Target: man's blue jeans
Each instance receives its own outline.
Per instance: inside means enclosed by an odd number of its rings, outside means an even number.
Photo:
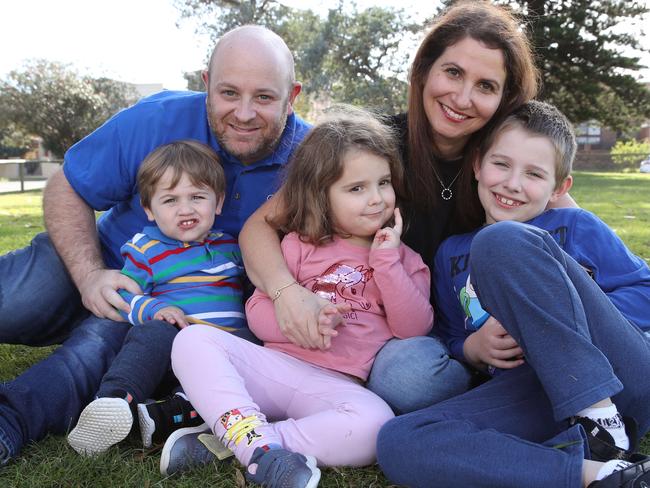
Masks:
[[[61,344],[52,354],[17,377],[0,385],[0,443],[4,449],[4,458],[16,456],[26,442],[40,440],[48,433],[63,434],[74,424],[82,408],[94,397],[102,377],[118,351],[129,328],[129,324],[93,317],[83,306],[78,292],[46,234],[38,234],[28,247],[0,256],[0,342],[33,346]]]
[[[610,396],[623,416],[636,418],[641,436],[650,430],[650,342],[645,335],[625,319],[580,265],[560,249],[547,232],[520,223],[502,222],[485,227],[474,239],[471,250],[472,279],[483,307],[500,322],[524,350],[526,364],[503,373],[465,394],[431,407],[393,419],[381,429],[378,440],[378,461],[391,481],[413,487],[557,487],[580,488],[582,461],[590,457],[581,425],[569,426],[568,417]]]

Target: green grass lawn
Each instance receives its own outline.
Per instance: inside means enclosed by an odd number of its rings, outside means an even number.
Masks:
[[[187,487],[210,486],[227,488],[244,486],[242,469],[235,462],[209,466],[187,475],[164,478],[158,472],[159,451],[143,451],[135,437],[95,459],[86,459],[79,456],[69,447],[63,437],[50,436],[41,442],[27,447],[20,458],[0,470],[0,486],[23,487]],[[634,252],[650,263],[650,175],[580,172],[575,174],[575,183],[571,193],[581,206],[596,213],[609,224]],[[41,196],[40,192],[22,194],[0,195],[0,255],[27,244],[33,235],[42,230]],[[377,468],[372,467],[363,469],[324,469],[321,487],[386,487],[391,486]],[[17,346],[0,345],[0,380],[10,379],[50,352],[51,348],[32,348]],[[642,450],[650,455],[650,436],[644,439]],[[435,463],[435,453],[430,460]]]

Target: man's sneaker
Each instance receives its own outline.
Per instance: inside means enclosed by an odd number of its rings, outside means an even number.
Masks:
[[[256,448],[246,471],[246,478],[250,481],[268,488],[317,488],[321,473],[316,464],[315,457],[290,452],[282,448],[271,448],[264,446]]]
[[[179,394],[177,394],[160,401],[138,404],[137,409],[140,429],[143,445],[146,449],[155,444],[163,444],[171,434],[181,428],[200,426],[204,421],[193,408],[189,401]]]
[[[638,462],[618,471],[616,471],[601,480],[595,481],[589,484],[587,488],[645,488],[650,487],[650,458],[646,457],[644,461]]]
[[[198,426],[179,429],[173,432],[169,437],[165,443],[162,450],[160,464],[160,471],[162,475],[167,476],[211,463],[216,459],[216,455],[209,450],[204,443],[199,440],[199,436],[203,433],[211,433],[207,425],[204,423]]]
[[[69,434],[67,439],[71,447],[80,454],[90,456],[101,453],[127,437],[133,424],[133,415],[129,404],[124,398],[97,398],[83,410],[75,427]]]
[[[604,462],[615,459],[623,460],[635,463],[641,461],[644,456],[636,453],[638,446],[637,423],[633,418],[625,417],[624,420],[626,431],[630,444],[629,450],[625,450],[616,446],[613,437],[605,428],[595,421],[586,417],[574,417],[571,421],[571,425],[580,424],[586,433],[592,460]]]

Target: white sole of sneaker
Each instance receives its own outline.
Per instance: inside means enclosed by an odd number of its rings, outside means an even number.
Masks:
[[[82,455],[93,456],[103,452],[115,444],[126,438],[130,431],[133,423],[133,416],[128,404],[124,399],[116,398],[100,398],[90,403],[82,412],[76,426],[69,434],[67,438],[69,444],[75,451]]]
[[[155,431],[156,427],[155,423],[149,414],[145,404],[138,404],[137,407],[139,424],[142,442],[144,448],[150,448],[152,445],[152,436]]]
[[[199,425],[200,426],[183,428],[175,431],[166,440],[161,453],[160,466],[160,471],[163,476],[169,476],[167,470],[169,466],[170,458],[170,454],[175,442],[181,437],[188,434],[203,432],[211,432],[206,423]]]
[[[317,467],[317,463],[316,459],[312,456],[305,456],[307,460],[307,465],[312,472],[312,476],[307,484],[304,488],[317,488],[318,484],[321,477],[321,470]]]

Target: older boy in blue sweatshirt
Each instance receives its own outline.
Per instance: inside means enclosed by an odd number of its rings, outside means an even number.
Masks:
[[[641,330],[650,328],[650,271],[644,261],[630,253],[620,239],[594,215],[579,209],[545,210],[547,204],[567,192],[571,185],[570,169],[576,145],[569,122],[553,106],[531,101],[508,118],[483,145],[473,167],[488,226],[471,234],[451,237],[440,247],[434,263],[438,330],[454,355],[478,369],[498,373],[494,378],[462,396],[388,422],[379,435],[379,462],[392,481],[410,486],[563,487],[638,487],[650,482],[650,459],[633,452],[639,437],[650,430],[650,341]],[[436,453],[435,461],[424,463],[423,445],[428,455]]]

